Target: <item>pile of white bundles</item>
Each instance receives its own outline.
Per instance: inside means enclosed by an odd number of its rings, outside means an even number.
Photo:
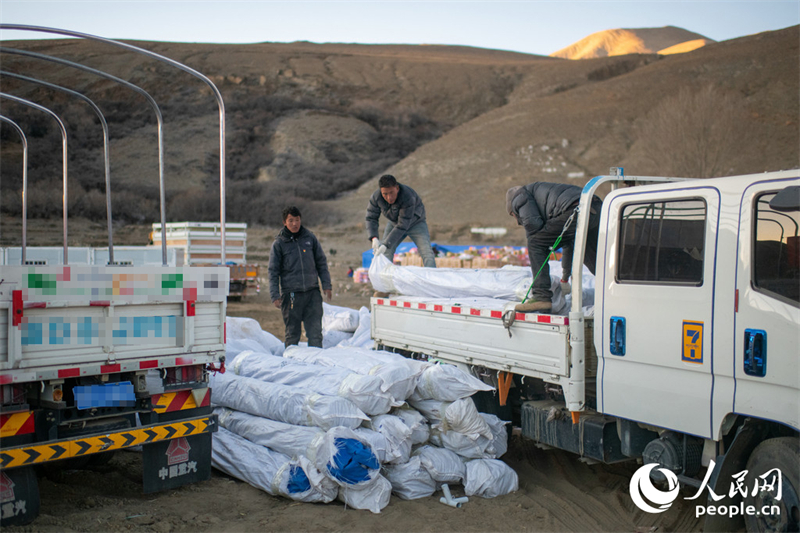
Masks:
[[[376,291],[399,294],[405,297],[424,298],[426,302],[451,305],[455,302],[460,304],[495,309],[506,309],[523,300],[528,294],[532,281],[532,272],[530,267],[508,265],[498,269],[430,268],[394,265],[384,255],[373,258],[369,271],[370,280]],[[562,271],[561,261],[549,261],[553,307],[550,314],[567,315],[571,307],[571,294],[563,294],[560,282]],[[595,277],[584,265],[583,270],[583,308],[587,316],[593,316]]]
[[[328,304],[323,301],[323,316],[322,320],[323,348],[352,346],[359,347],[371,347],[373,342],[370,336],[370,310],[363,306],[357,311],[353,309]]]
[[[406,500],[431,496],[445,484],[463,484],[467,496],[494,497],[517,490],[517,474],[498,458],[507,450],[507,423],[492,415],[478,412],[470,395],[494,388],[454,366],[417,361],[390,352],[343,346],[327,349],[292,346],[275,355],[267,349],[270,334],[244,322],[251,319],[228,318],[228,342],[253,348],[236,352],[229,348],[228,372],[211,376],[212,400],[221,428],[213,437],[213,466],[271,494],[308,502],[329,502],[337,498],[349,507],[378,512],[389,504],[391,493]]]

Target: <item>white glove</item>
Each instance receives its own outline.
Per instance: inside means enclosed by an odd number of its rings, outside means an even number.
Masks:
[[[383,255],[386,251],[386,246],[381,244],[377,249],[375,252],[375,255]]]
[[[375,255],[377,255],[377,250],[381,245],[381,243],[377,237],[374,237],[371,239],[372,243],[372,249]]]
[[[563,295],[565,296],[571,294],[571,286],[569,282],[567,281],[561,280],[560,283],[561,290]]]

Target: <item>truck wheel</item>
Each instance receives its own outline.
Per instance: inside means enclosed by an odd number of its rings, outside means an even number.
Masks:
[[[780,471],[781,487],[781,499],[777,501],[778,487],[771,491],[759,491],[756,495],[751,488],[744,500],[745,507],[753,505],[757,515],[745,515],[747,531],[752,532],[776,531],[781,532],[795,532],[800,530],[800,470],[798,466],[798,457],[800,457],[800,439],[793,437],[783,437],[766,440],[756,447],[747,462],[747,468],[751,481],[756,479],[762,482],[758,477],[776,468]],[[778,506],[780,514],[761,512],[764,507]]]
[[[39,515],[40,501],[37,477],[32,466],[16,468],[5,471],[0,471],[0,527],[4,527],[29,524]]]

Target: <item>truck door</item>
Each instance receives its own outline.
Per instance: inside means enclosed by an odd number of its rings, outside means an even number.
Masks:
[[[798,206],[800,179],[788,180],[775,180],[756,183],[747,188],[741,199],[738,249],[736,271],[736,290],[738,294],[738,307],[734,320],[734,376],[736,385],[734,396],[734,412],[780,422],[800,429],[800,372],[797,367],[800,342],[800,212]],[[790,205],[781,201],[781,197],[790,199]],[[794,191],[786,188],[794,185]]]
[[[598,409],[608,414],[705,437],[710,436],[714,349],[711,332],[714,320],[715,268],[720,196],[714,187],[698,185],[669,190],[643,192],[632,190],[611,195],[607,222],[605,248],[598,251],[598,265],[604,265],[603,278],[598,280],[604,292],[595,316],[601,320],[596,326],[598,353],[602,367],[599,377]]]

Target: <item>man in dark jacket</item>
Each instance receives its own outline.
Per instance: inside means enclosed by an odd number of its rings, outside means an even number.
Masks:
[[[297,207],[291,206],[284,209],[283,214],[284,227],[276,238],[272,246],[268,269],[269,275],[270,295],[274,305],[281,309],[285,325],[285,347],[298,344],[301,334],[301,324],[304,325],[309,346],[322,347],[322,322],[323,308],[319,285],[320,280],[327,300],[332,299],[332,285],[325,255],[315,235],[301,225],[301,213]]]
[[[375,255],[385,254],[391,262],[397,247],[407,235],[416,245],[425,267],[435,267],[435,258],[432,248],[426,219],[425,208],[421,199],[415,191],[408,186],[399,184],[393,175],[382,175],[379,181],[379,190],[375,191],[369,201],[366,217],[366,225],[369,238],[372,244]],[[379,220],[381,212],[386,217],[387,221],[382,240],[378,240]]]
[[[552,308],[552,299],[551,282],[548,263],[550,248],[561,234],[565,224],[579,203],[582,188],[572,185],[542,182],[537,182],[521,187],[513,187],[506,192],[506,209],[526,231],[528,253],[533,274],[535,278],[528,301],[517,305],[516,310],[522,312],[546,312]],[[594,275],[595,269],[601,200],[596,195],[592,200],[584,259],[584,263]],[[564,233],[560,244],[562,251],[562,287],[567,289],[572,269],[573,252],[577,223],[577,214]]]

